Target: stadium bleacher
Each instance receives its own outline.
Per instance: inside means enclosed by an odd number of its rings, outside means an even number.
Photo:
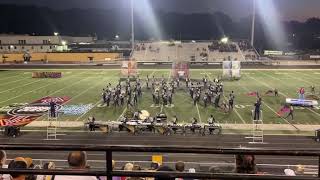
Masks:
[[[108,61],[115,60],[121,57],[122,56],[118,53],[30,53],[31,58],[30,62],[36,62],[55,63],[59,63],[63,64],[72,63],[88,63],[91,61],[89,60],[96,61]],[[2,61],[0,61],[0,63],[22,63],[24,60],[24,53],[12,53],[8,54],[2,54]]]
[[[209,42],[191,42],[169,41],[160,41],[158,42],[147,42],[137,43],[132,57],[139,62],[152,62],[158,61],[162,62],[169,61],[180,61],[199,62],[203,61],[214,62],[220,62],[224,60],[252,60],[256,58],[256,54],[254,50],[248,45],[244,41],[240,41],[240,47],[237,42],[232,42],[225,44],[217,41]]]

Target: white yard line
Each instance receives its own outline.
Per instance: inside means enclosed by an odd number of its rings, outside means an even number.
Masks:
[[[40,81],[43,81],[45,79],[42,79],[35,81],[25,84],[21,86],[17,86],[13,88],[5,90],[6,91],[1,91],[0,94],[6,92],[16,89],[20,89],[21,88],[29,85],[32,84],[36,83]]]
[[[83,91],[79,94],[75,96],[72,97],[68,102],[68,103],[73,102],[71,101],[79,97],[90,90],[91,89],[96,87],[100,84],[99,81],[97,81],[94,86],[92,86]],[[103,78],[102,82],[103,80],[103,82],[108,79],[110,78]]]
[[[29,79],[29,77],[25,77],[27,78],[19,79],[14,81],[10,81],[6,83],[1,83],[0,86],[2,86],[13,83],[25,80],[25,79]]]
[[[304,80],[300,79],[302,78],[297,78],[291,75],[287,75],[287,76],[291,76],[290,77],[295,79],[298,80],[305,82],[309,84],[313,84],[311,82]],[[283,81],[280,79],[267,74],[261,72],[263,75],[267,76],[279,81]],[[320,116],[320,114],[313,110],[309,108],[305,108],[318,116]],[[286,98],[289,97],[289,96],[281,92],[279,92],[280,94]]]
[[[201,124],[202,124],[202,120],[201,117],[198,106],[198,103],[196,103],[197,112],[199,117],[200,123]]]
[[[26,94],[29,94],[30,93],[38,90],[49,86],[55,84],[59,83],[58,82],[58,81],[55,82],[50,84],[49,82],[47,85],[40,87],[36,89],[34,89],[32,90],[19,95],[8,99],[4,101],[1,101],[0,103],[3,103],[9,101],[13,99],[15,99],[22,96]],[[71,76],[70,76],[64,79],[64,80],[68,78],[68,79],[72,77],[73,76],[75,76],[73,75]],[[82,74],[84,73],[79,73]]]
[[[103,101],[101,99],[97,101],[92,108],[85,113],[78,117],[75,121],[78,121],[85,115],[89,112],[100,103]]]
[[[92,109],[90,109],[86,112],[77,118],[75,121],[78,121],[83,117],[94,108],[100,103],[103,101],[100,99],[90,108]],[[111,76],[106,79],[110,79],[115,76]],[[125,112],[124,110],[123,113]]]
[[[15,77],[24,75],[22,74],[18,74],[20,75],[16,75],[3,78],[0,78],[0,81],[3,80]]]
[[[255,78],[250,76],[251,75],[245,75],[252,79],[263,85],[268,88],[274,89],[275,88],[266,83],[260,81]],[[277,115],[277,112],[266,103],[262,102],[264,105],[265,105],[273,112]],[[282,117],[280,117],[280,118],[295,128],[298,129],[297,127],[284,118]],[[285,94],[280,91],[279,90],[279,94],[280,94],[285,97],[287,97]]]
[[[245,120],[243,118],[239,113],[237,110],[237,109],[234,108],[234,111],[243,123],[243,124],[247,124]],[[207,72],[208,71],[204,71],[204,70],[202,71],[206,74],[210,81],[212,81],[212,79]],[[223,96],[226,101],[227,99],[223,93]]]
[[[288,74],[286,75],[292,78],[306,83],[310,85],[312,85],[316,83],[312,83],[303,79],[296,77],[290,74]]]
[[[68,103],[72,101],[73,100],[86,92],[90,89],[97,86],[99,83],[96,83],[95,86],[92,86],[88,88],[79,94],[71,98],[68,102]],[[57,92],[58,92],[66,88],[68,88],[66,87],[64,88],[59,90],[52,93],[46,96],[50,96],[56,93]],[[46,116],[46,114],[44,114],[44,115],[40,117],[37,119],[38,121],[44,118],[41,117]],[[69,86],[68,87],[73,86],[75,84],[77,83],[75,83]],[[83,79],[77,82],[78,83],[83,80],[85,80]],[[88,77],[86,78],[85,79],[86,79],[90,78]]]
[[[100,103],[103,101],[101,99],[97,101],[92,108],[85,113],[78,117],[75,121],[79,121],[80,119],[94,108]],[[123,111],[119,117],[116,119],[118,120],[122,117],[120,116],[124,116],[122,115],[126,112],[127,108],[126,106]],[[155,69],[150,75],[151,76],[155,73]],[[143,87],[146,85],[144,84],[141,86]]]
[[[82,79],[78,81],[67,86],[65,86],[65,87],[53,92],[52,93],[47,95],[48,96],[50,96],[63,90],[71,87],[76,84],[80,83],[82,81],[93,77],[88,76],[88,77]]]
[[[289,76],[293,78],[294,78],[294,79],[302,81],[308,83],[309,85],[313,85],[317,83],[313,83],[309,81],[304,80],[300,78],[295,77],[291,75]],[[309,111],[320,117],[320,114],[313,110],[309,108],[307,108]]]
[[[260,73],[262,74],[276,80],[282,82],[282,80],[276,77],[274,77],[265,73],[261,72]],[[287,95],[281,92],[279,92],[280,94],[286,98],[289,97]],[[309,125],[309,124],[307,121],[306,123]],[[301,123],[296,123],[299,124]]]

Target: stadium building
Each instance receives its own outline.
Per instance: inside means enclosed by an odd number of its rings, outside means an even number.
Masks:
[[[61,36],[60,35],[54,36],[42,36],[20,35],[13,35],[3,34],[1,35],[0,36],[0,53],[7,53],[30,52],[57,52],[68,51],[68,45],[71,44],[94,43],[94,38],[92,37],[83,37]]]

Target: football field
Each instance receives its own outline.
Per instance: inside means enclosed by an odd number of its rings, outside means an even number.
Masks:
[[[242,78],[237,81],[224,81],[224,95],[220,102],[227,98],[232,89],[235,93],[235,107],[232,112],[226,113],[209,105],[206,109],[200,100],[200,104],[194,105],[192,100],[185,88],[178,89],[173,98],[173,106],[169,107],[163,106],[158,107],[153,106],[151,90],[146,88],[143,82],[143,96],[138,101],[137,110],[147,110],[153,116],[162,111],[170,118],[176,114],[180,122],[191,122],[191,117],[196,117],[199,121],[203,123],[207,122],[208,117],[212,114],[219,123],[238,124],[251,124],[251,113],[256,97],[248,96],[248,93],[258,91],[262,96],[263,101],[262,106],[264,124],[296,124],[315,125],[320,124],[320,107],[309,108],[299,107],[295,108],[293,121],[278,117],[277,113],[284,104],[286,97],[297,98],[298,94],[297,92],[300,87],[305,87],[307,96],[310,92],[310,86],[315,85],[316,96],[320,97],[320,70],[242,70]],[[12,70],[0,71],[0,105],[2,114],[8,113],[10,108],[24,104],[33,102],[47,96],[54,97],[70,97],[69,101],[65,104],[67,111],[58,118],[62,121],[83,121],[87,120],[89,116],[93,116],[100,121],[117,121],[122,114],[127,110],[126,106],[121,107],[107,106],[102,104],[102,89],[110,83],[114,86],[119,82],[120,74],[120,70],[115,69],[95,70],[82,69],[74,70],[56,70]],[[190,69],[191,79],[202,79],[206,74],[210,80],[221,75],[223,71],[212,69]],[[139,70],[139,75],[142,80],[146,80],[146,76],[160,78],[163,76],[169,80],[171,70],[167,69],[146,70]],[[53,71],[62,72],[62,78],[56,79],[39,79],[31,77],[32,73],[40,71]],[[268,90],[272,90],[276,87],[279,91],[279,97],[270,96],[265,94]],[[48,116],[44,115],[36,119],[36,121],[46,120]]]

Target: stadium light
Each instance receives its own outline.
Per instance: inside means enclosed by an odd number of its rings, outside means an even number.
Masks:
[[[59,36],[59,33],[58,32],[54,32],[54,36]]]
[[[223,37],[220,41],[225,44],[227,44],[229,40],[229,38],[227,37]]]
[[[251,35],[251,46],[254,47],[254,41],[255,29],[255,25],[256,11],[256,0],[253,0],[253,7],[252,20]]]
[[[61,41],[61,43],[64,47],[67,43],[66,41]]]
[[[151,0],[136,0],[133,5],[135,14],[144,22],[144,25],[146,29],[146,31],[150,37],[155,37],[155,39],[163,39],[162,37],[162,33],[161,28],[158,21],[154,10],[151,3]],[[132,1],[134,0],[130,0]]]
[[[119,35],[115,35],[115,39],[118,40],[120,38]]]
[[[131,37],[132,51],[134,50],[135,35],[134,26],[135,28],[134,23],[134,5],[133,0],[131,0]]]
[[[278,50],[280,50],[286,47],[286,42],[288,41],[283,25],[281,21],[281,17],[279,14],[275,4],[274,5],[274,1],[269,0],[271,1],[264,0],[266,1],[261,1],[257,0],[256,2],[255,0],[257,10],[256,12],[260,15],[262,22],[263,25],[267,35],[270,40],[270,42],[274,42],[273,43]]]

